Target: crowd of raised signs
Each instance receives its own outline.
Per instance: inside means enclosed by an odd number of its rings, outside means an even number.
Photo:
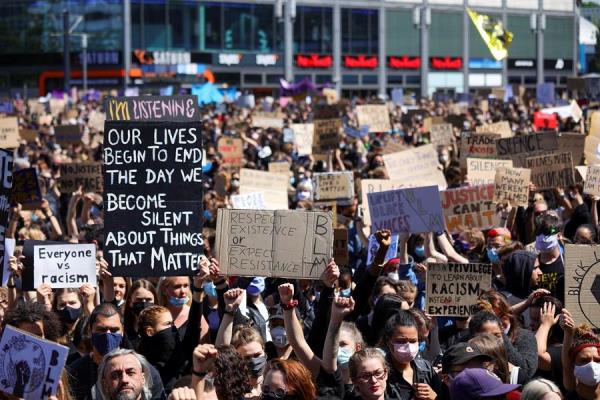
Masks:
[[[229,400],[252,399],[408,399],[429,400],[600,398],[600,339],[593,331],[600,326],[600,278],[598,236],[599,169],[600,115],[575,103],[546,111],[533,100],[475,99],[469,103],[423,101],[401,104],[352,99],[286,100],[284,108],[274,99],[206,106],[165,98],[112,99],[86,95],[79,99],[54,97],[12,102],[11,113],[1,117],[2,209],[6,218],[0,313],[3,332],[0,344],[0,398]],[[539,120],[552,120],[553,129],[540,129]]]

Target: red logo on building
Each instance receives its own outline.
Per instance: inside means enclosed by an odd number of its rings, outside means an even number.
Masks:
[[[421,66],[421,57],[412,57],[406,56],[398,57],[390,56],[389,59],[389,67],[396,69],[419,69]]]
[[[455,58],[449,57],[442,57],[444,58],[436,57],[431,57],[431,66],[433,69],[448,70],[458,70],[462,69],[463,64],[462,63],[462,59],[459,57]]]
[[[310,55],[296,55],[296,63],[299,68],[330,68],[333,63],[333,59],[331,55],[308,54]]]
[[[373,69],[378,66],[378,58],[375,56],[370,56],[361,55],[357,56],[344,56],[344,66],[347,68],[356,68]]]

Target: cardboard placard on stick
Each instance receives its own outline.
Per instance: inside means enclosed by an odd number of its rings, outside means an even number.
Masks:
[[[565,266],[564,289],[565,307],[569,310],[572,315],[576,325],[585,324],[595,329],[600,329],[600,294],[599,290],[600,260],[600,245],[580,245],[566,244],[565,249]]]
[[[243,141],[241,138],[227,137],[221,137],[218,141],[218,152],[222,155],[223,167],[229,170],[236,169],[241,167],[243,163]]]
[[[29,169],[24,169],[13,172],[12,186],[10,194],[10,205],[15,206],[20,203],[24,209],[35,209],[40,207],[42,199],[42,196],[37,175],[37,172],[35,168],[27,168]]]
[[[314,198],[316,201],[339,200],[351,200],[354,196],[354,180],[352,171],[345,171],[341,172],[314,173],[314,181],[315,185],[314,192]]]
[[[387,105],[358,105],[356,108],[357,118],[360,126],[366,125],[369,126],[369,132],[388,132],[391,128],[389,114],[387,107]]]
[[[262,192],[263,194],[265,203],[267,208],[273,210],[286,210],[289,208],[288,201],[288,196],[287,189],[289,181],[288,176],[281,174],[276,174],[263,171],[242,168],[240,171],[240,194],[244,194],[256,192]]]
[[[430,263],[427,268],[426,287],[426,305],[425,310],[430,316],[467,317],[475,313],[475,309],[480,293],[491,288],[492,278],[492,267],[488,264],[465,264],[449,263],[445,264],[435,263]]]
[[[219,209],[217,214],[216,241],[215,248],[223,269],[223,273],[232,276],[253,276],[319,279],[326,267],[333,253],[333,242],[334,236],[331,212],[286,210],[270,211],[236,210]]]
[[[442,190],[446,188],[446,180],[439,166],[437,151],[433,145],[429,144],[408,150],[390,154],[384,154],[383,157],[388,174],[391,179],[399,181],[403,183],[405,187],[417,187],[435,184]]]
[[[363,212],[363,222],[367,225],[371,225],[371,221],[368,204],[368,193],[375,193],[379,192],[388,191],[405,187],[401,182],[396,180],[374,179],[363,179],[360,181],[361,185],[361,205]]]
[[[71,244],[55,245],[38,245],[34,247],[34,287],[39,287],[43,284],[49,284],[53,289],[64,288],[79,288],[84,284],[96,285],[96,249],[95,244]]]
[[[600,166],[595,165],[591,165],[587,167],[584,188],[584,193],[593,196],[600,196]]]
[[[255,193],[250,193],[235,195],[231,195],[231,201],[234,209],[244,209],[263,210],[267,209],[263,195],[261,192],[253,192]]]
[[[575,184],[572,159],[570,151],[564,153],[544,155],[533,157],[527,157],[525,167],[531,169],[531,182],[536,185],[538,190],[545,189],[550,189],[558,187],[566,188],[571,185]]]
[[[59,189],[61,193],[72,193],[82,186],[85,192],[92,192],[103,193],[102,162],[82,162],[80,163],[68,163],[60,165],[60,170]]]
[[[512,168],[512,160],[485,159],[473,158],[467,158],[467,174],[469,183],[473,186],[491,184],[495,183],[495,176],[497,168],[505,167]]]
[[[15,117],[5,117],[0,119],[0,148],[15,148],[19,147],[19,141],[20,137],[19,132],[18,119]]]
[[[458,233],[467,228],[478,228],[482,230],[489,229],[497,225],[499,221],[495,212],[496,208],[493,201],[494,193],[494,184],[471,186],[445,190],[440,192],[441,202],[447,230],[452,234]]]
[[[521,168],[526,167],[525,160],[528,157],[556,152],[559,147],[557,134],[553,132],[547,132],[545,133],[539,133],[520,136],[516,136],[509,138],[501,138],[496,141],[496,145],[497,155],[499,159],[513,159],[513,166]]]
[[[507,202],[514,206],[520,206],[527,207],[529,199],[529,186],[531,178],[531,170],[523,168],[512,168],[500,167],[495,173],[494,203],[502,203]]]
[[[291,127],[294,133],[295,139],[295,143],[299,156],[311,155],[312,153],[313,142],[314,132],[314,124],[310,123],[311,124],[292,124]]]
[[[431,143],[436,146],[444,146],[453,144],[454,140],[454,134],[452,125],[448,123],[441,124],[435,124],[431,126],[430,135]]]

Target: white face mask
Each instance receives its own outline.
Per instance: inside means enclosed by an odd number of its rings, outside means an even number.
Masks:
[[[387,274],[388,278],[393,279],[391,280],[397,281],[399,280],[399,276],[397,272],[391,272]]]
[[[272,340],[276,347],[285,347],[288,343],[288,341],[286,331],[284,327],[278,326],[279,327],[272,328],[270,332],[271,332],[271,334]]]
[[[574,374],[578,381],[584,384],[584,385],[593,387],[600,383],[600,363],[592,361],[587,364],[580,366],[575,366]]]

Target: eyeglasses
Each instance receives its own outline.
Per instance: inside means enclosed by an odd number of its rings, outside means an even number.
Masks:
[[[367,383],[371,381],[373,377],[374,378],[378,381],[382,380],[388,371],[387,369],[382,369],[384,370],[377,370],[371,373],[365,373],[360,375],[355,378],[358,381],[362,383]]]

